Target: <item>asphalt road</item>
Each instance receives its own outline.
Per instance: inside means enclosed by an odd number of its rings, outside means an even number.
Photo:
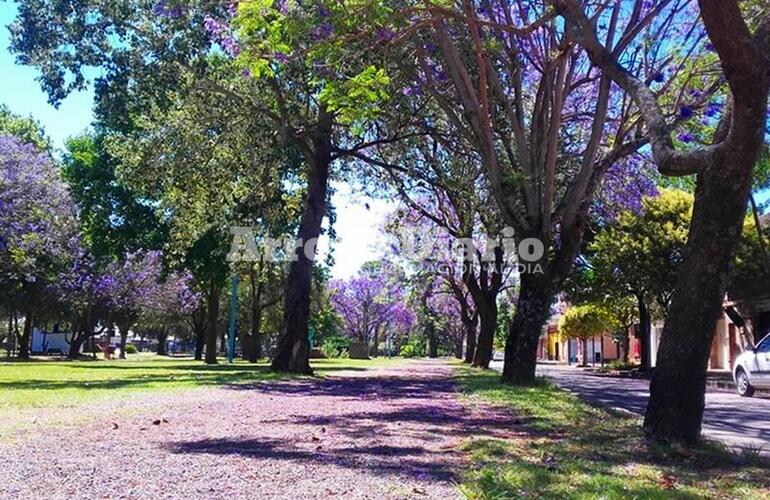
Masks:
[[[770,393],[758,393],[752,398],[742,398],[735,393],[724,390],[709,390],[706,397],[703,432],[709,438],[721,441],[732,447],[742,447],[761,448],[764,454],[770,454]],[[609,377],[592,374],[576,368],[559,365],[538,365],[538,374],[553,379],[559,387],[577,394],[587,401],[625,410],[640,415],[644,414],[649,394],[649,381],[645,380]],[[501,371],[503,362],[493,362],[492,367]]]

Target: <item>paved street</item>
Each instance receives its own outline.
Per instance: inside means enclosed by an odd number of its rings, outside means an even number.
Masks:
[[[722,441],[731,446],[741,447],[745,446],[762,447],[765,454],[770,454],[770,395],[757,393],[754,398],[742,398],[735,393],[722,390],[710,390],[707,395],[704,422],[704,432],[708,437]],[[538,365],[538,374],[551,378],[562,388],[577,394],[588,401],[626,410],[643,416],[649,395],[649,381],[623,378],[615,378],[595,375],[574,367],[559,365]],[[503,362],[493,362],[492,367],[501,371]]]

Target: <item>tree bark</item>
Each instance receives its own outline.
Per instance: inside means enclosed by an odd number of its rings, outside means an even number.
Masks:
[[[30,342],[32,330],[32,325],[34,320],[32,310],[26,311],[24,325],[22,333],[18,338],[18,358],[23,359],[30,359]]]
[[[724,297],[728,272],[743,224],[751,185],[751,167],[756,159],[753,151],[728,151],[698,177],[693,213],[686,254],[673,296],[668,317],[662,335],[644,425],[645,432],[660,441],[678,440],[690,443],[697,441],[700,436],[705,399],[706,377],[709,354]]]
[[[436,329],[434,322],[431,319],[428,323],[427,328],[428,352],[428,358],[438,358],[438,339]]]
[[[473,366],[486,369],[488,368],[493,356],[494,339],[497,323],[497,316],[498,310],[496,302],[491,302],[481,297],[475,304],[479,313],[480,323],[479,335],[473,360]]]
[[[465,363],[472,364],[473,360],[475,356],[478,320],[478,315],[474,314],[473,316],[464,315],[463,318],[464,325],[466,332],[466,348],[464,360]]]
[[[534,383],[537,360],[536,352],[539,339],[542,334],[542,329],[550,314],[550,308],[554,293],[548,283],[549,280],[529,274],[522,274],[520,291],[515,314],[510,326],[509,333],[506,340],[504,366],[502,378],[502,383],[521,385],[530,385]]]
[[[166,356],[167,354],[166,347],[166,343],[168,335],[168,330],[163,325],[158,334],[158,346],[156,352],[157,355],[162,356]]]
[[[251,315],[250,330],[249,334],[241,336],[242,358],[251,363],[256,363],[262,356],[261,334],[262,306],[262,296],[263,290],[262,281],[257,279],[253,266],[250,270],[251,304]]]
[[[126,353],[125,351],[128,333],[132,325],[128,323],[124,323],[122,324],[118,324],[118,327],[120,335],[120,343],[119,348],[120,350],[119,359],[126,359]]]
[[[210,281],[207,305],[206,340],[205,359],[205,364],[217,364],[217,350],[218,330],[219,308],[221,285],[213,276]]]
[[[312,374],[309,359],[308,328],[312,277],[315,255],[305,255],[304,247],[297,250],[296,259],[291,264],[286,283],[282,330],[276,353],[270,368],[275,371],[308,374]],[[332,116],[324,110],[320,111],[319,124],[313,134],[312,147],[305,151],[309,169],[307,193],[299,227],[298,236],[303,246],[310,242],[315,242],[320,234],[322,221],[325,214],[330,166],[332,160],[331,149]]]

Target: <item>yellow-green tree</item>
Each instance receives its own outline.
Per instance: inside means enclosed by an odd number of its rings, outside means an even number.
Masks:
[[[560,335],[565,337],[578,339],[583,342],[583,353],[587,352],[587,339],[601,335],[616,328],[617,323],[612,313],[600,304],[588,303],[581,305],[572,307],[560,318],[558,326]],[[584,364],[588,360],[584,355]]]

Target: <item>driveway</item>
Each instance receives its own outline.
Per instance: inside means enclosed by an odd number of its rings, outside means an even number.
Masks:
[[[703,432],[709,438],[721,441],[732,447],[742,447],[761,448],[765,454],[770,454],[770,395],[759,393],[752,398],[743,398],[734,393],[723,390],[708,390],[706,397],[706,407],[704,418]],[[649,381],[635,379],[610,377],[589,373],[577,368],[560,365],[538,365],[538,374],[553,379],[559,387],[577,394],[587,401],[625,410],[640,415],[644,414],[649,395]],[[502,362],[493,362],[492,367],[502,371]]]

